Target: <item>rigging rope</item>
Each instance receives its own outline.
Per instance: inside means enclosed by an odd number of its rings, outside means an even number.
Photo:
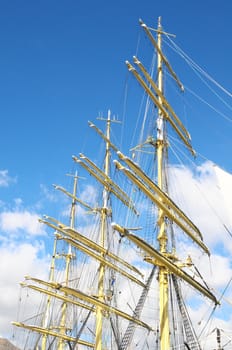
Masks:
[[[198,71],[210,81],[213,83],[221,90],[227,95],[232,98],[232,93],[227,90],[206,72],[192,59],[171,39],[167,34],[166,36],[173,46],[173,47],[169,45],[169,47],[174,48],[175,48],[175,51],[183,58],[184,58],[187,63],[193,67]],[[228,106],[231,110],[232,108],[231,106]],[[168,43],[167,44],[168,46]]]
[[[209,107],[224,118],[226,120],[230,122],[232,122],[232,119],[225,114],[220,111],[204,99],[201,97],[196,93],[192,90],[190,88],[186,87],[187,92],[188,91],[194,96]]]
[[[208,324],[212,319],[212,317],[217,307],[217,305],[214,305],[213,309],[210,314],[207,321],[206,321],[205,325],[201,331],[199,335],[199,339],[201,337],[206,328]]]
[[[231,277],[223,291],[220,298],[219,297],[219,301],[221,301],[224,295],[229,287],[229,285],[230,285],[232,281],[232,277]]]

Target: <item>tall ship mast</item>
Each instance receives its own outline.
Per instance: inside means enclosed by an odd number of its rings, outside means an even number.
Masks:
[[[157,30],[150,28],[140,19],[140,25],[156,53],[156,75],[154,79],[137,56],[133,56],[133,64],[126,60],[127,68],[142,89],[154,109],[151,132],[144,133],[133,148],[126,153],[112,141],[111,127],[119,121],[108,112],[107,118],[97,118],[107,124],[104,132],[93,123],[89,123],[99,141],[104,144],[104,155],[99,165],[83,153],[73,156],[74,163],[80,171],[84,172],[92,187],[92,193],[87,200],[78,195],[77,172],[74,177],[73,191],[69,191],[58,185],[54,187],[72,200],[70,219],[66,223],[47,215],[39,221],[54,232],[54,245],[51,262],[50,273],[48,280],[27,276],[22,286],[28,293],[33,291],[41,296],[41,306],[27,322],[22,320],[12,323],[20,328],[25,336],[19,345],[21,349],[56,349],[60,350],[73,349],[119,350],[140,349],[180,350],[185,349],[198,350],[203,349],[191,321],[184,298],[183,290],[193,290],[215,308],[219,305],[218,299],[204,281],[200,273],[192,273],[194,265],[191,256],[180,256],[177,245],[180,235],[187,242],[192,244],[206,256],[211,254],[198,227],[172,199],[168,175],[169,163],[169,132],[173,133],[182,145],[192,157],[196,155],[191,143],[191,136],[167,99],[164,92],[164,69],[175,83],[182,94],[184,87],[162,50],[162,35],[172,35],[164,32],[159,17]],[[80,224],[76,218],[77,208],[84,213]],[[149,170],[145,167],[143,161],[144,157],[149,159]],[[152,239],[148,239],[147,230],[152,233]]]

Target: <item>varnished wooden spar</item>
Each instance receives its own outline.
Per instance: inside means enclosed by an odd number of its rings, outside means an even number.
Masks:
[[[162,266],[167,268],[169,272],[171,272],[185,281],[208,298],[215,303],[216,306],[219,302],[213,294],[207,289],[189,275],[161,253],[154,248],[146,242],[141,238],[135,235],[131,234],[128,230],[117,224],[112,224],[112,227],[116,230],[123,236],[124,236],[131,241],[137,245],[144,253],[148,254],[148,256],[154,260],[149,261],[155,265]]]
[[[174,120],[173,120],[168,112],[164,107],[161,100],[160,102],[158,98],[157,98],[155,94],[149,87],[129,61],[125,61],[129,71],[132,72],[135,77],[140,84],[156,106],[159,108],[162,113],[163,117],[168,121],[185,145],[195,157],[195,152],[192,147],[189,137],[187,137],[179,127],[180,124],[182,124],[178,118],[178,124],[176,124],[177,116],[176,116]]]
[[[63,301],[67,303],[69,303],[81,308],[87,309],[89,311],[94,311],[94,307],[80,302],[76,300],[72,299],[67,296],[66,296],[63,294],[58,294],[57,291],[53,291],[50,289],[46,289],[36,286],[38,285],[33,285],[23,282],[19,284],[23,287],[35,290],[39,292]],[[27,281],[31,277],[26,276]]]
[[[172,116],[174,120],[178,125],[189,141],[191,140],[191,137],[189,133],[179,118],[174,111],[172,107],[168,102],[165,97],[159,89],[158,87],[143,65],[138,59],[136,56],[133,56],[134,63],[138,66],[147,80],[151,85],[151,86],[159,97],[160,98],[163,105],[169,112]]]
[[[101,309],[109,313],[110,314],[111,313],[119,316],[129,321],[133,321],[134,322],[138,325],[151,331],[153,330],[149,325],[142,321],[114,307],[103,302],[98,300],[96,297],[90,296],[79,290],[64,286],[62,284],[54,282],[48,282],[35,278],[28,276],[27,275],[26,279],[45,286],[54,290],[56,290],[61,293],[64,293],[64,298],[67,296],[71,296],[80,299],[85,302],[92,305],[101,307]],[[42,293],[43,291],[46,295],[47,294],[45,289],[41,290]],[[67,299],[72,303],[72,302],[70,298]]]
[[[145,284],[141,281],[121,268],[119,268],[116,264],[109,261],[104,257],[94,252],[87,247],[82,245],[83,244],[79,244],[74,240],[69,238],[63,237],[61,234],[59,238],[65,241],[74,247],[78,249],[89,256],[90,256],[96,260],[97,261],[101,262],[104,266],[109,268],[117,272],[123,276],[129,279],[133,282],[139,285],[144,288],[145,288]]]
[[[84,346],[92,348],[95,348],[95,344],[79,339],[74,338],[67,335],[52,331],[53,330],[49,329],[33,325],[28,325],[21,322],[12,322],[12,324],[18,327],[30,330],[31,331],[36,332],[43,335],[50,336],[64,340],[64,341],[77,343]]]
[[[184,87],[183,85],[172,68],[170,64],[165,56],[162,51],[160,46],[156,41],[149,29],[147,25],[140,19],[139,21],[142,28],[143,28],[151,42],[155,49],[158,53],[160,56],[162,61],[166,66],[176,82],[177,82],[177,84],[181,90],[182,91],[184,91]],[[165,33],[162,31],[163,34],[167,34],[169,35],[171,34]],[[159,32],[159,29],[156,31]]]
[[[139,214],[138,213],[133,203],[127,194],[107,175],[99,168],[88,158],[82,154],[80,154],[80,158],[76,157],[78,156],[73,156],[73,160],[79,164],[98,180],[99,182],[107,188],[107,190],[114,194],[121,202],[132,210],[137,215]]]
[[[90,121],[88,123],[90,127],[94,129],[102,138],[103,139],[107,142],[110,147],[116,152],[119,150],[107,137],[95,124]]]
[[[64,188],[60,186],[53,184],[53,185],[55,189],[60,191],[64,193],[68,196],[74,200],[78,203],[85,207],[87,209],[88,209],[93,212],[96,211],[96,210],[97,209],[93,208],[83,201],[79,199],[79,198],[75,196],[71,193],[69,192]]]
[[[128,178],[149,198],[152,202],[156,204],[159,209],[163,210],[164,214],[172,221],[174,222],[196,243],[209,255],[210,255],[210,253],[208,249],[204,243],[193,234],[195,233],[191,231],[188,226],[186,226],[185,222],[180,220],[173,211],[172,209],[167,206],[167,203],[163,203],[154,192],[153,192],[148,188],[146,186],[141,180],[137,178],[136,174],[133,173],[128,169],[122,166],[119,162],[115,161],[115,163],[118,169],[123,171]]]
[[[21,322],[12,322],[12,324],[21,328],[29,329],[29,330],[40,333],[41,334],[46,337],[50,335],[50,336],[55,337],[61,339],[65,341],[75,342],[75,343],[93,348],[94,348],[94,344],[86,341],[79,338],[70,337],[70,336],[55,332],[48,328],[40,327],[33,325],[28,325]],[[94,307],[80,302],[63,294],[59,294],[56,290],[54,292],[50,289],[46,289],[39,287],[35,285],[28,284],[24,282],[25,283],[21,283],[21,286],[24,287],[34,290],[40,293],[42,293],[46,295],[50,298],[50,297],[55,298],[71,305],[74,305],[94,312],[95,308]],[[25,278],[29,280],[29,277]]]
[[[135,267],[111,252],[107,249],[96,243],[80,233],[78,231],[71,228],[60,223],[56,225],[51,222],[47,221],[48,220],[39,219],[39,222],[43,223],[52,228],[58,232],[60,232],[64,235],[64,239],[66,235],[72,239],[72,243],[74,246],[75,242],[79,242],[83,245],[88,249],[92,249],[97,252],[101,254],[105,257],[108,257],[112,259],[116,262],[120,264],[143,277],[143,274],[136,268]],[[138,280],[138,284],[145,286],[142,282]],[[54,218],[47,217],[51,220]],[[117,269],[117,265],[115,265],[115,269]],[[132,275],[128,274],[127,277],[131,276]],[[53,220],[56,222],[57,224],[57,220]]]
[[[198,228],[194,224],[183,212],[170,198],[167,194],[162,191],[132,160],[125,156],[120,153],[119,156],[128,165],[133,169],[133,172],[121,165],[118,161],[114,161],[116,167],[124,173],[150,200],[156,204],[158,208],[162,209],[167,217],[172,221],[176,223],[183,231],[209,255],[210,255],[209,249],[205,245],[202,240],[202,235]]]

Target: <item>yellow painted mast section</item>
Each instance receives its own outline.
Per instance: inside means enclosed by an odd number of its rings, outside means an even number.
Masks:
[[[76,173],[74,177],[73,193],[71,209],[70,220],[70,226],[73,230],[75,227],[75,220],[76,200],[75,200],[77,189],[77,181],[78,177]],[[67,303],[65,300],[62,305],[61,314],[60,327],[59,327],[61,336],[65,336],[66,335],[67,327],[66,323],[67,309]],[[65,257],[66,261],[65,272],[65,286],[68,286],[70,270],[70,266],[71,260],[73,257],[71,245],[69,244],[68,252]],[[58,343],[58,345],[57,350],[61,350],[65,349],[66,344],[65,340],[61,337]]]
[[[100,244],[103,248],[105,246],[106,236],[107,223],[108,207],[108,191],[106,186],[103,191],[103,206],[101,212],[101,216],[100,239]],[[96,350],[102,350],[102,344],[103,322],[103,311],[101,307],[97,305],[96,310]],[[99,271],[98,286],[98,299],[100,302],[104,302],[104,287],[105,265],[102,263],[100,263]],[[110,168],[110,146],[108,142],[106,142],[105,168],[104,171],[107,178],[109,176]],[[108,111],[107,125],[106,132],[106,136],[110,141],[110,128],[111,122],[110,115],[110,111]]]
[[[159,283],[159,291],[160,299],[159,297],[160,317],[160,350],[168,350],[170,347],[170,336],[168,312],[168,269],[164,266],[159,266],[159,275],[158,279]],[[158,185],[160,189],[165,191],[164,176],[164,153],[166,146],[166,140],[164,136],[165,131],[164,128],[164,120],[161,109],[159,107],[158,111],[157,128],[157,167]],[[159,248],[160,252],[165,255],[167,252],[167,237],[164,216],[164,211],[159,208],[158,211],[158,217],[159,235],[158,233]],[[162,61],[162,57],[160,53],[162,49],[162,37],[161,18],[159,18],[158,25],[158,29],[157,42],[159,50],[158,51],[157,63],[158,83],[158,88],[162,94],[163,92],[163,80]],[[158,96],[159,101],[162,106],[162,100],[160,96]]]

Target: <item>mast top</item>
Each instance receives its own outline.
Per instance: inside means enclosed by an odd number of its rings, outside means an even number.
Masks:
[[[159,16],[158,19],[158,30],[160,30],[162,28],[161,23],[161,16]]]
[[[121,123],[121,121],[116,119],[114,115],[113,114],[113,118],[111,118],[111,110],[109,109],[107,114],[107,118],[105,118],[102,116],[100,116],[96,118],[97,120],[106,121],[111,123],[112,122],[117,123]]]
[[[146,28],[150,31],[154,31],[160,33],[160,34],[164,34],[168,36],[174,37],[175,39],[176,35],[174,34],[173,34],[166,32],[162,30],[161,20],[161,16],[159,16],[158,19],[158,27],[157,29],[150,27],[149,27],[144,23],[142,19],[139,19],[139,22],[142,28],[143,26],[144,30]]]

